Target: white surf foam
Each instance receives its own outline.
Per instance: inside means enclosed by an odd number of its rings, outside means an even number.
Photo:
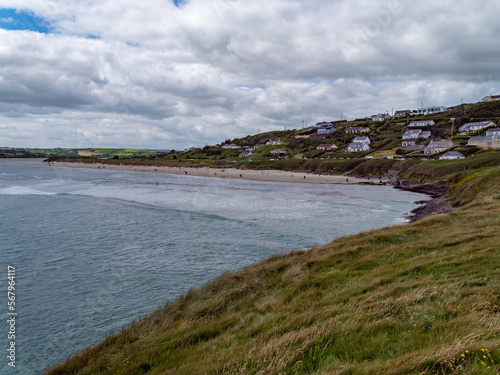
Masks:
[[[54,195],[57,193],[38,191],[40,190],[35,190],[27,187],[19,186],[13,186],[11,187],[5,188],[0,190],[0,195]]]

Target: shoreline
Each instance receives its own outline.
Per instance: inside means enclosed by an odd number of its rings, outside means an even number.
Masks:
[[[159,166],[137,165],[118,164],[65,162],[17,162],[16,164],[56,167],[93,169],[100,170],[110,170],[140,172],[160,173],[191,176],[217,178],[263,181],[300,183],[327,184],[354,184],[377,185],[387,185],[389,179],[363,178],[348,176],[310,173],[306,172],[299,172],[276,170],[256,170],[246,169],[244,170],[231,167],[225,168],[203,167],[175,167]]]
[[[244,170],[231,167],[227,168],[201,167],[176,167],[120,164],[65,162],[15,162],[12,164],[30,165],[61,168],[74,168],[139,172],[160,173],[201,177],[262,181],[319,184],[330,184],[386,186],[390,186],[396,189],[404,190],[427,195],[431,199],[412,202],[419,206],[410,211],[405,217],[409,223],[415,222],[428,216],[441,213],[448,213],[456,210],[444,197],[449,187],[437,184],[424,184],[417,182],[396,179],[392,176],[381,176],[381,178],[367,178],[339,175],[319,174],[304,172],[297,172],[277,170]]]

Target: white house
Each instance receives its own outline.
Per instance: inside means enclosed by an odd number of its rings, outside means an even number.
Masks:
[[[500,100],[500,95],[489,95],[491,96],[487,96],[482,99],[482,102],[492,101],[496,100]]]
[[[447,110],[447,108],[443,106],[436,106],[434,107],[420,108],[416,110],[415,111],[417,115],[427,115],[442,112]]]
[[[500,134],[500,128],[491,128],[493,129],[488,129],[486,132],[486,136],[491,136],[495,135]]]
[[[463,125],[459,127],[459,133],[464,134],[468,134],[491,126],[495,126],[496,125],[494,122],[490,121],[482,121],[480,122],[474,122],[463,124]]]
[[[432,120],[420,120],[416,121],[411,121],[409,125],[407,126],[412,127],[422,127],[431,126],[435,124],[436,123]]]
[[[370,147],[368,143],[362,142],[354,142],[348,145],[348,152],[354,152],[369,151],[370,149]]]
[[[389,115],[387,114],[380,113],[376,115],[373,115],[369,118],[373,121],[384,121],[388,119],[389,117]]]
[[[241,153],[240,152],[239,157],[247,157],[253,154],[252,153],[252,152],[251,152],[246,151]]]
[[[221,148],[228,149],[235,149],[242,148],[238,145],[234,144],[226,144],[221,146],[223,147]]]
[[[408,139],[418,139],[423,131],[420,129],[408,129],[403,133],[402,138],[403,140]]]
[[[449,151],[439,157],[440,160],[444,159],[447,160],[460,159],[464,159],[465,157],[464,155],[457,151]]]
[[[363,133],[370,132],[370,129],[365,127],[347,127],[346,129],[345,127],[345,132],[348,133]]]
[[[283,141],[279,140],[271,140],[267,142],[266,145],[280,145],[284,143]]]

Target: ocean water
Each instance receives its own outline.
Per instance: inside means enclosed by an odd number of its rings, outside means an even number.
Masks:
[[[322,185],[214,179],[201,177],[103,170],[61,168],[0,163],[0,304],[0,341],[3,353],[0,359],[0,374],[39,374],[76,352],[103,339],[106,334],[116,331],[134,319],[145,315],[191,289],[199,286],[227,271],[235,270],[273,255],[325,244],[336,238],[361,231],[405,222],[404,215],[416,207],[412,202],[427,198],[423,195],[397,190],[387,186]],[[16,368],[8,367],[9,330],[7,296],[7,266],[15,267],[16,320],[15,329]]]

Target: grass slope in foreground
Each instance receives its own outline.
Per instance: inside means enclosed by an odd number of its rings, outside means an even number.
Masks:
[[[500,167],[494,167],[468,177],[450,190],[453,199],[469,203],[450,214],[433,216],[409,225],[390,227],[341,238],[325,246],[274,257],[234,273],[227,273],[201,288],[192,291],[147,317],[134,322],[127,328],[51,370],[50,374],[351,374],[492,374],[500,368]],[[474,199],[485,186],[490,193]]]

